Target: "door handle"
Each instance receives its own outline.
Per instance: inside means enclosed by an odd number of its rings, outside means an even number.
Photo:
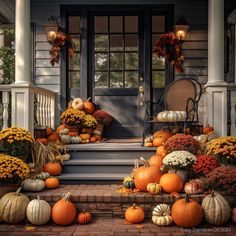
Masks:
[[[142,106],[144,105],[144,86],[142,85],[140,85],[138,91],[139,89],[139,105]]]

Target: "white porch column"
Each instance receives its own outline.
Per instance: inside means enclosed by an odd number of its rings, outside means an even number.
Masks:
[[[0,48],[4,46],[4,30],[2,29],[0,29]],[[0,70],[0,83],[4,82],[3,81],[3,72],[4,71]],[[3,60],[0,60],[0,64],[1,66],[3,62],[1,61]]]
[[[25,128],[32,132],[33,132],[34,116],[34,85],[31,84],[31,57],[30,28],[30,0],[16,0],[15,7],[16,11],[15,26],[16,57],[15,68],[15,82],[12,86],[12,126],[15,126]]]
[[[209,0],[208,3],[208,82],[206,85],[206,91],[207,97],[206,101],[207,111],[207,122],[214,127],[215,131],[218,136],[223,136],[227,135],[227,84],[224,80],[224,0]]]

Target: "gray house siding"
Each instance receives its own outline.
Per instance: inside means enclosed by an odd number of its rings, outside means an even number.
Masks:
[[[186,41],[183,46],[183,54],[185,58],[184,65],[184,72],[180,73],[179,72],[175,73],[175,78],[192,77],[198,79],[203,85],[207,80],[207,65],[208,57],[207,44],[208,2],[207,0],[201,0],[197,1],[193,0],[134,0],[112,0],[76,0],[49,0],[45,1],[39,0],[31,0],[31,15],[32,21],[35,25],[35,46],[34,44],[35,56],[34,60],[35,70],[34,80],[36,84],[59,93],[59,97],[64,95],[60,94],[62,85],[61,82],[61,69],[60,64],[53,67],[48,63],[50,59],[49,54],[50,45],[47,41],[44,33],[43,24],[47,21],[50,16],[55,16],[60,20],[60,9],[61,5],[73,5],[106,4],[110,5],[115,4],[127,4],[131,5],[144,4],[173,4],[174,6],[175,22],[180,15],[184,16],[190,25],[191,28]],[[236,6],[235,0],[225,0],[225,13],[226,17]],[[59,98],[58,100],[58,113],[60,109]]]

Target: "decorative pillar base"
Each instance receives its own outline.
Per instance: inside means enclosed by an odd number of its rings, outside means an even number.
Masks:
[[[35,86],[33,84],[21,83],[16,83],[11,85],[12,89],[12,126],[14,126],[24,128],[28,130],[33,134],[34,128],[34,90]]]
[[[226,136],[227,134],[227,84],[225,83],[213,84],[214,83],[209,83],[205,86],[206,90],[206,112],[207,122],[209,125],[214,127],[215,132],[217,136]]]

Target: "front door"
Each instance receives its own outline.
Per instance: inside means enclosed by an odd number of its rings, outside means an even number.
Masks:
[[[71,13],[66,11],[69,32],[78,46],[73,60],[69,60],[67,70],[69,81],[67,88],[67,99],[69,100],[75,96],[92,97],[93,101],[113,116],[114,120],[110,126],[106,131],[105,136],[114,138],[141,137],[143,130],[143,125],[147,100],[157,100],[162,90],[167,84],[170,77],[168,73],[167,66],[163,60],[156,57],[152,52],[155,43],[162,34],[167,31],[170,24],[170,16],[173,12],[165,9],[145,7],[137,7],[137,10],[130,7],[125,7],[121,9],[113,8],[106,11],[99,6],[93,10],[84,8],[78,17],[76,9],[70,9]]]
[[[91,47],[90,54],[92,63],[89,70],[91,73],[90,87],[94,102],[100,106],[100,108],[109,112],[113,116],[114,120],[106,132],[106,137],[130,137],[141,136],[144,116],[144,102],[145,98],[144,89],[145,84],[143,77],[144,70],[143,55],[143,45],[142,15],[134,12],[123,14],[110,13],[108,14],[91,15],[90,19],[91,37]]]

